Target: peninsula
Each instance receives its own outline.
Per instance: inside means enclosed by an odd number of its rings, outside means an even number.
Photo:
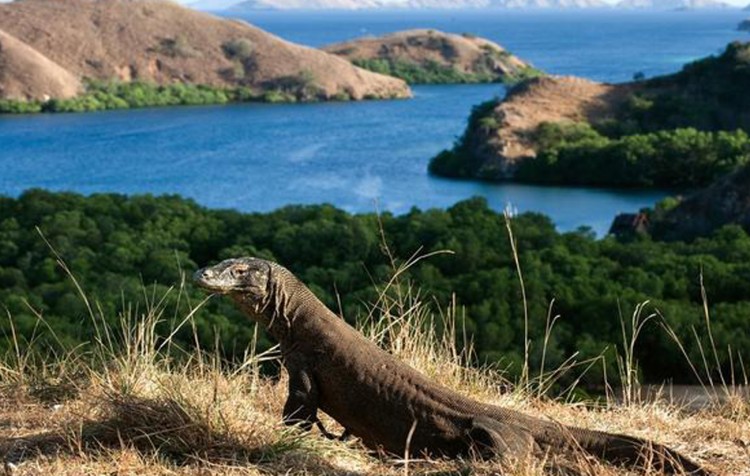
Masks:
[[[679,73],[647,80],[643,78],[627,83],[612,85],[571,77],[548,77],[533,79],[512,89],[505,99],[488,102],[475,108],[466,131],[451,150],[443,152],[432,160],[429,170],[434,174],[451,177],[561,184],[633,187],[693,187],[704,186],[750,160],[750,141],[747,133],[750,129],[750,100],[743,89],[750,79],[750,44],[737,42],[729,45],[721,55],[703,59],[687,65]]]
[[[460,35],[422,29],[403,31],[379,37],[368,37],[328,46],[323,50],[347,59],[357,66],[379,73],[397,77],[411,84],[421,84],[480,83],[495,82],[514,83],[531,77],[540,76],[541,72],[526,62],[513,55],[497,43],[469,34]]]
[[[217,103],[237,100],[306,101],[339,99],[402,98],[411,95],[408,86],[401,80],[363,70],[340,58],[318,50],[291,43],[241,21],[224,19],[182,7],[170,1],[128,0],[95,1],[85,0],[26,0],[0,5],[0,38],[4,68],[0,77],[0,110],[86,110],[149,105]]]

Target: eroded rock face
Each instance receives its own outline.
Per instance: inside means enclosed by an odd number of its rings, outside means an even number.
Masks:
[[[76,77],[42,54],[23,42],[5,32],[0,29],[0,98],[19,100],[46,100],[53,97],[58,98],[69,98],[78,94],[82,89],[82,85]]]
[[[750,167],[746,166],[713,183],[711,186],[688,197],[654,224],[653,234],[659,238],[675,240],[689,240],[699,236],[706,236],[722,226],[729,224],[737,224],[750,232]]]
[[[422,67],[429,64],[445,67],[469,78],[474,77],[478,81],[495,81],[512,82],[525,76],[533,69],[531,65],[511,54],[500,45],[485,39],[469,35],[456,35],[433,30],[422,29],[403,31],[383,36],[362,38],[325,47],[325,51],[342,57],[350,61],[375,60],[383,60]]]
[[[408,86],[401,80],[361,70],[342,59],[318,50],[290,43],[241,21],[223,19],[182,7],[169,1],[151,0],[26,0],[0,5],[0,29],[22,41],[66,70],[75,78],[89,78],[107,81],[115,79],[148,81],[162,84],[185,82],[222,87],[244,85],[264,90],[297,83],[313,88],[320,97],[332,97],[343,94],[355,99],[370,97],[408,97],[410,93]]]

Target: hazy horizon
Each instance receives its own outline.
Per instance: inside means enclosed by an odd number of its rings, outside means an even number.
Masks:
[[[179,3],[187,5],[199,3],[204,4],[215,4],[219,8],[225,8],[226,6],[242,2],[244,0],[173,0]],[[737,7],[744,7],[750,5],[750,0],[719,0]],[[612,5],[618,4],[620,0],[603,0],[603,1]],[[401,2],[403,0],[382,0],[383,2],[396,4]]]

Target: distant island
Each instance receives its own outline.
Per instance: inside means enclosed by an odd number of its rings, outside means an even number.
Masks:
[[[217,103],[252,100],[274,102],[394,98],[410,97],[410,90],[403,81],[357,68],[347,61],[322,51],[290,43],[241,21],[223,19],[182,7],[170,1],[130,0],[91,1],[87,0],[25,0],[0,5],[0,102],[1,112],[77,111],[160,105]]]
[[[734,8],[731,4],[717,0],[623,0],[616,4],[616,8],[631,9],[660,10],[673,10],[677,11],[703,9],[721,9]]]
[[[451,150],[442,152],[430,162],[430,172],[441,176],[501,181],[508,180],[537,183],[630,187],[697,187],[704,186],[750,161],[750,139],[746,131],[750,131],[750,98],[746,93],[746,85],[750,83],[750,43],[731,43],[720,56],[706,58],[687,65],[679,73],[647,80],[639,77],[636,81],[616,85],[604,84],[573,77],[546,77],[530,80],[511,90],[504,100],[487,102],[475,108],[466,131]]]
[[[513,9],[535,8],[558,9],[610,8],[609,4],[602,0],[246,0],[233,6],[231,10],[281,10],[304,9],[328,9],[351,10],[384,9],[476,9],[482,8]]]
[[[433,30],[410,30],[377,37],[368,37],[328,46],[323,50],[345,58],[358,66],[375,72],[400,78],[411,84],[486,83],[492,82],[515,83],[524,79],[541,75],[540,71],[512,54],[496,43],[470,34],[456,35]]]
[[[622,0],[614,5],[602,0],[245,0],[231,6],[230,10],[241,11],[264,10],[361,10],[384,9],[550,9],[613,9],[611,8],[668,11],[677,11],[701,9],[714,9],[737,8],[719,0]],[[211,0],[204,0],[196,3],[199,8],[210,8]],[[226,7],[226,1],[221,1],[222,7]]]
[[[745,19],[747,20],[743,20],[738,26],[738,30],[743,31],[750,31],[750,19]]]

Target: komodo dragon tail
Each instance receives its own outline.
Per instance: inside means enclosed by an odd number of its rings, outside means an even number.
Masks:
[[[556,452],[562,449],[578,449],[613,464],[633,466],[648,468],[667,474],[698,476],[714,476],[711,472],[703,468],[686,457],[667,447],[650,441],[630,436],[552,424],[544,428],[535,438],[538,444],[552,452]],[[561,440],[570,443],[561,445]]]

